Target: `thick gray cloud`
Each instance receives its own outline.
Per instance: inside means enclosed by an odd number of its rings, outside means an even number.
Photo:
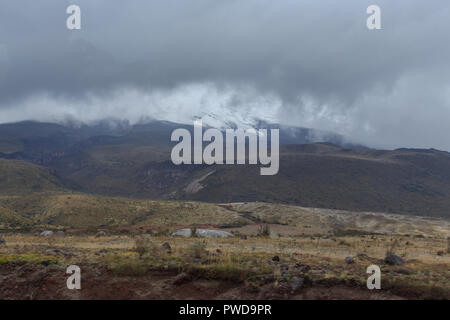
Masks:
[[[285,123],[337,131],[374,146],[385,147],[411,146],[450,149],[450,46],[448,33],[450,29],[450,3],[446,0],[421,1],[355,0],[338,1],[260,0],[153,0],[114,1],[110,0],[38,1],[2,1],[0,8],[0,123],[25,119],[58,120],[68,116],[86,121],[113,116],[137,121],[141,117],[155,117],[183,121],[194,115],[211,111],[260,117]],[[66,9],[69,4],[78,4],[82,11],[82,30],[71,31],[65,28]],[[370,31],[366,28],[366,7],[377,3],[382,9],[382,30]]]

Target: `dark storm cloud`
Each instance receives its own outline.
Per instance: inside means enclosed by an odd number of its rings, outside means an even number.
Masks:
[[[113,98],[139,114],[156,99],[145,96],[155,93],[171,95],[179,88],[207,84],[215,89],[205,89],[206,100],[213,105],[221,94],[231,95],[227,107],[243,106],[253,100],[260,104],[261,97],[269,96],[271,101],[278,99],[276,114],[279,121],[331,129],[362,138],[369,143],[386,146],[408,145],[450,148],[445,136],[449,136],[450,68],[449,56],[450,4],[447,0],[421,1],[374,1],[354,0],[340,1],[260,0],[110,1],[30,1],[14,0],[0,3],[0,109],[9,110],[1,115],[16,120],[19,109],[23,117],[56,113],[59,106],[69,105],[76,109],[85,101],[89,106],[93,118],[108,115],[124,116],[110,103]],[[82,11],[82,30],[72,31],[65,28],[66,9],[69,4],[78,4]],[[382,10],[382,30],[370,31],[366,28],[366,8],[371,4],[379,4]],[[430,129],[419,136],[414,128],[419,123]],[[197,104],[202,102],[188,96],[185,100]],[[117,95],[131,89],[131,94]],[[180,102],[182,108],[191,107]],[[37,102],[35,108],[29,100]],[[145,99],[147,106],[140,105]]]

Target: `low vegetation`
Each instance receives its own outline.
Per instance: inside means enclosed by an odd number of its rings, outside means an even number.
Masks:
[[[22,254],[0,254],[0,265],[9,264],[11,263],[16,264],[23,264],[28,263],[48,265],[51,264],[56,264],[62,261],[54,256],[45,255],[37,253],[24,253]]]
[[[66,236],[49,241],[45,238],[27,235],[19,236],[5,236],[8,245],[0,247],[0,264],[8,266],[9,273],[14,272],[16,265],[29,264],[46,268],[51,264],[59,265],[78,264],[84,269],[105,271],[91,271],[98,275],[84,281],[95,281],[99,276],[107,283],[122,283],[125,287],[131,279],[167,279],[161,285],[175,288],[183,283],[195,289],[203,281],[208,281],[210,286],[219,286],[213,290],[237,292],[238,297],[271,298],[286,298],[286,295],[300,298],[321,287],[322,293],[337,286],[360,298],[378,297],[381,293],[392,298],[450,299],[450,280],[448,272],[450,257],[446,252],[448,239],[436,238],[420,238],[405,236],[370,235],[344,236],[339,238],[301,237],[281,236],[277,238],[262,236],[251,236],[244,240],[240,238],[211,239],[199,238],[176,238],[142,234],[138,236],[122,235],[96,236]],[[382,290],[371,292],[364,287],[367,279],[366,268],[372,264],[380,265],[382,272]],[[383,262],[386,252],[395,252],[407,262],[402,266],[388,265]],[[353,256],[355,263],[350,265],[344,262],[346,256]],[[298,289],[292,289],[294,278],[302,284]],[[330,294],[329,298],[345,298],[337,294]],[[135,289],[127,286],[127,293]],[[444,251],[444,255],[438,255],[439,251]],[[61,286],[65,285],[62,279]]]

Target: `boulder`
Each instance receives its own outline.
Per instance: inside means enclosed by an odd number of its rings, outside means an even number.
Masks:
[[[222,238],[233,237],[233,234],[229,233],[229,232],[217,230],[207,229],[196,229],[196,233],[194,234],[198,237],[215,238]],[[191,229],[187,228],[185,229],[181,229],[177,230],[170,235],[174,236],[191,237],[192,233]]]
[[[6,245],[6,241],[1,237],[0,238],[0,245]]]
[[[47,249],[46,251],[45,249],[45,253],[46,255],[50,255],[57,256],[58,254],[58,252],[56,250],[52,249]]]
[[[272,261],[279,262],[280,260],[279,256],[274,256],[272,259]]]
[[[299,278],[296,276],[294,276],[290,281],[290,285],[293,291],[295,291],[299,289],[303,286],[303,280]]]
[[[275,232],[270,232],[269,238],[270,237],[272,239],[278,239],[279,237],[279,235]]]
[[[64,231],[58,231],[54,234],[59,237],[64,237],[65,235]]]
[[[222,251],[220,249],[216,249],[216,250],[210,253],[209,254],[209,255],[214,256],[218,256],[222,255]]]
[[[306,266],[301,267],[300,272],[305,273],[309,272],[311,269],[312,268],[308,265],[304,265]]]
[[[345,262],[348,264],[354,264],[355,262],[353,258],[354,257],[348,256],[345,258]]]
[[[413,270],[405,267],[397,267],[397,269],[393,270],[395,272],[400,274],[409,275],[413,274],[414,272]]]
[[[171,247],[169,243],[167,242],[166,242],[162,244],[162,248],[165,249],[165,250],[170,252],[171,251]]]
[[[51,262],[50,260],[45,260],[40,263],[45,266],[49,266]]]
[[[224,238],[233,237],[233,234],[229,233],[229,232],[217,230],[205,229],[197,229],[196,234],[197,236],[209,238]]]
[[[46,237],[53,236],[54,233],[52,232],[54,231],[46,230],[42,232],[41,231],[40,236],[42,236]]]
[[[190,281],[191,280],[191,276],[189,274],[185,273],[180,273],[173,279],[172,283],[177,286]]]
[[[385,258],[385,263],[391,265],[400,265],[404,264],[404,260],[398,256],[394,254],[390,253],[388,253]]]
[[[180,229],[175,231],[170,235],[173,236],[190,237],[191,237],[191,229],[187,228],[185,229]]]
[[[106,236],[107,235],[106,232],[102,231],[98,231],[95,236],[98,237]]]

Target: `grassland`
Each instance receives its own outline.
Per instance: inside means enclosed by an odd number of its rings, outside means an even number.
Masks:
[[[8,191],[0,195],[0,231],[7,245],[0,245],[0,299],[272,299],[450,299],[450,256],[449,252],[450,224],[449,219],[377,213],[310,208],[261,202],[213,203],[182,201],[147,200],[85,194],[66,190],[54,176],[40,167],[24,164],[27,175],[23,180],[20,175],[9,177],[9,167],[0,172],[0,177],[9,183]],[[234,234],[234,238],[222,239],[179,238],[170,237],[171,230],[185,227],[223,229]],[[82,291],[73,291],[66,288],[66,267],[73,263],[82,268]],[[366,268],[373,264],[380,265],[382,272],[382,289],[373,291],[366,289]],[[406,261],[405,265],[393,266],[386,264],[383,259],[389,249]],[[63,237],[42,237],[38,235],[43,230],[64,231]],[[37,177],[37,183],[44,188],[21,189],[21,185],[32,186],[31,177]],[[350,255],[355,263],[347,264],[344,259]],[[14,168],[20,167],[22,162],[14,162]],[[170,250],[162,246],[168,242]]]
[[[190,201],[178,201],[146,200],[92,195],[63,191],[58,192],[34,193],[27,195],[0,196],[0,230],[15,230],[19,232],[36,232],[45,229],[61,230],[80,229],[96,229],[100,228],[114,232],[120,229],[152,229],[179,228],[183,226],[205,226],[227,228],[234,232],[250,235],[255,234],[262,223],[271,224],[276,232],[294,236],[315,235],[330,235],[339,233],[350,234],[393,234],[440,237],[445,238],[450,237],[450,221],[445,219],[367,212],[356,212],[311,208],[256,202],[218,204]]]
[[[6,160],[0,158],[0,195],[24,195],[33,192],[50,192],[64,189],[63,184],[61,182],[49,169],[23,161],[17,160]]]
[[[74,193],[36,193],[28,196],[9,196],[0,198],[3,209],[5,213],[0,215],[0,225],[3,224],[3,228],[15,228],[19,230],[24,227],[65,229],[70,228],[82,228],[97,227],[105,228],[122,226],[126,227],[155,226],[162,227],[176,225],[189,225],[193,224],[212,225],[240,225],[252,222],[234,212],[213,204],[196,202],[139,200],[117,197],[107,197]]]
[[[280,235],[276,238],[256,236],[222,239],[177,238],[144,233],[132,235],[43,237],[28,235],[10,235],[5,237],[7,245],[0,248],[0,280],[2,287],[0,298],[43,299],[117,299],[183,299],[187,298],[230,299],[246,298],[251,299],[450,299],[450,258],[447,240],[442,238],[427,238],[408,236],[368,235],[332,237],[296,237]],[[66,289],[64,269],[72,263],[82,268],[82,290],[76,292]],[[370,291],[366,287],[366,268],[373,264],[380,265],[382,272],[382,289]],[[407,262],[401,266],[389,266],[382,261],[387,250],[393,250]],[[355,264],[346,264],[343,259],[348,256],[354,257]],[[166,242],[170,244],[170,251],[161,245]],[[295,276],[301,284],[293,286]]]

